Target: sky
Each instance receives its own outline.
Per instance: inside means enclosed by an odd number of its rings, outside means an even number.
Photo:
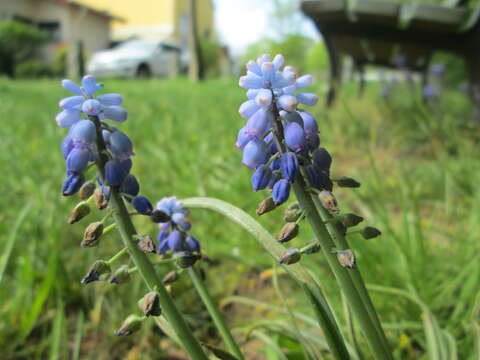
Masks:
[[[272,2],[268,0],[214,0],[216,26],[220,39],[224,44],[228,45],[233,54],[239,54],[250,44],[263,37],[275,37],[274,30],[269,28],[270,23],[269,16],[272,10],[271,6]],[[301,31],[304,35],[316,38],[318,37],[317,33],[313,25],[306,19],[305,24]]]

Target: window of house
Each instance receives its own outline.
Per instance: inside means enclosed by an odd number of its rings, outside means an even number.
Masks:
[[[52,41],[60,41],[61,39],[60,23],[57,21],[49,21],[47,22],[38,22],[37,25],[38,29],[47,34],[49,40]]]

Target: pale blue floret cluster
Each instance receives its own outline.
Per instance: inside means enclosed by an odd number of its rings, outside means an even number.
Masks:
[[[70,80],[63,80],[62,85],[65,89],[77,95],[62,99],[58,105],[64,109],[56,116],[57,123],[60,127],[69,128],[68,135],[63,139],[61,147],[67,166],[67,176],[63,188],[63,195],[67,196],[75,194],[85,181],[85,172],[91,162],[96,162],[100,156],[97,147],[97,134],[101,134],[107,150],[105,154],[108,158],[104,167],[104,184],[100,176],[97,180],[108,201],[110,194],[110,187],[116,187],[140,214],[148,215],[153,211],[153,207],[148,199],[143,196],[139,196],[140,186],[135,176],[130,173],[132,166],[131,156],[134,155],[132,142],[127,135],[115,127],[107,124],[105,120],[109,119],[120,123],[127,119],[127,111],[121,106],[122,96],[114,93],[95,95],[99,90],[103,89],[103,85],[96,82],[95,78],[89,74],[82,78],[81,87]],[[98,120],[96,124],[94,119]]]
[[[318,96],[310,92],[298,91],[312,84],[312,75],[297,76],[295,70],[290,66],[283,67],[284,59],[282,55],[276,55],[271,61],[269,55],[262,55],[255,61],[251,60],[247,64],[247,74],[239,79],[239,85],[247,90],[247,100],[240,107],[239,112],[242,117],[248,119],[246,125],[238,132],[236,146],[243,151],[242,163],[254,171],[252,178],[252,185],[254,192],[269,187],[272,191],[272,198],[277,205],[284,202],[289,198],[290,186],[299,172],[300,158],[309,158],[311,154],[321,149],[324,153],[325,149],[319,148],[320,142],[317,123],[313,115],[306,111],[298,109],[299,104],[310,106],[316,105]],[[329,187],[328,169],[320,167],[313,163],[305,168],[312,185],[321,188]],[[282,124],[283,134],[274,135],[275,128],[273,123],[277,120]],[[278,147],[279,142],[285,145],[286,151],[280,154]],[[279,140],[278,135],[284,137]]]
[[[156,204],[156,209],[161,211],[168,215],[170,220],[159,224],[160,230],[157,237],[158,241],[157,253],[164,254],[171,249],[175,253],[200,253],[200,244],[194,237],[188,234],[188,232],[191,228],[191,224],[187,219],[189,214],[188,210],[184,208],[181,202],[175,197],[165,197]]]

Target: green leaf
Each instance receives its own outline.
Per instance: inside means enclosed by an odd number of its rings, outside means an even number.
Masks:
[[[317,317],[318,322],[323,331],[330,350],[334,358],[345,360],[350,358],[345,342],[329,306],[319,287],[311,277],[308,271],[298,263],[290,265],[282,265],[289,275],[301,286],[311,303]],[[183,206],[191,209],[198,208],[214,211],[226,217],[241,226],[252,235],[255,239],[277,262],[280,257],[286,251],[285,247],[278,243],[274,237],[253,218],[248,214],[242,210],[224,201],[212,198],[201,197],[182,199]]]

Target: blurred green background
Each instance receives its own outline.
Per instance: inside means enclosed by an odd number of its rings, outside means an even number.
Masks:
[[[472,108],[464,93],[445,89],[440,101],[426,105],[419,101],[420,87],[413,90],[400,82],[387,102],[379,96],[379,84],[369,84],[366,95],[360,99],[356,96],[357,83],[349,83],[344,86],[340,103],[328,112],[318,105],[313,111],[318,120],[323,144],[334,156],[332,174],[353,176],[362,183],[361,189],[336,191],[342,210],[358,213],[383,231],[382,237],[368,241],[353,236],[350,240],[367,283],[398,288],[416,295],[426,304],[441,326],[453,336],[461,359],[475,358],[474,346],[478,335],[478,296],[480,214],[478,128]],[[60,195],[65,168],[59,144],[66,131],[57,127],[54,120],[58,100],[67,94],[56,81],[17,81],[1,80],[0,91],[2,188],[0,220],[0,346],[3,358],[157,359],[163,352],[168,360],[176,351],[151,321],[137,334],[125,339],[114,338],[113,331],[134,308],[146,289],[138,277],[128,286],[115,286],[101,281],[83,287],[78,283],[94,259],[110,257],[121,245],[117,233],[110,233],[97,248],[83,249],[79,246],[84,227],[100,215],[94,214],[72,226],[65,224],[69,212],[78,200]],[[244,123],[236,111],[244,96],[235,79],[213,80],[194,85],[183,79],[164,81],[116,80],[106,81],[106,90],[123,94],[130,119],[120,127],[135,141],[134,172],[141,181],[142,193],[153,199],[174,194],[179,197],[212,196],[228,201],[253,215],[256,205],[268,194],[250,192],[249,170],[240,166],[241,154],[234,146],[237,129]],[[197,210],[192,213],[193,233],[201,241],[205,253],[216,261],[213,265],[204,264],[208,285],[218,301],[233,294],[284,307],[286,302],[295,311],[311,315],[303,297],[286,278],[281,277],[280,294],[273,285],[271,274],[272,261],[247,234],[217,215]],[[373,296],[398,359],[429,358],[421,321],[422,310],[413,302],[398,295],[373,292]],[[245,339],[245,330],[261,319],[271,319],[273,324],[259,326],[291,355],[297,353],[299,341],[285,330],[279,332],[273,322],[288,324],[288,316],[275,308],[230,303],[224,310],[240,339]],[[173,296],[199,335],[213,343],[218,340],[188,282],[186,278],[173,286]],[[317,254],[303,259],[318,277],[340,320],[344,323],[344,312],[337,288],[321,256]],[[259,218],[267,228],[276,234],[281,227],[282,209]],[[269,347],[252,338],[245,346],[252,359],[262,358]],[[296,246],[313,238],[307,226],[302,226],[300,236],[291,243]],[[135,219],[142,231],[156,236],[155,224]],[[300,321],[299,326],[321,340],[321,333],[312,324]],[[326,84],[318,82],[312,90],[323,94]]]
[[[260,38],[238,55],[237,64],[266,52],[284,54],[288,64],[314,75],[315,83],[309,90],[318,93],[321,101],[312,110],[320,126],[322,143],[334,156],[332,176],[352,176],[363,184],[359,189],[339,189],[335,192],[343,212],[354,212],[382,231],[382,236],[368,241],[354,235],[349,238],[385,328],[396,359],[480,359],[479,288],[480,182],[479,113],[459,86],[465,79],[464,63],[446,54],[436,55],[432,62],[446,64],[446,71],[442,78],[431,79],[439,91],[438,97],[424,104],[420,82],[405,82],[405,73],[387,74],[384,81],[368,81],[364,97],[357,96],[358,82],[345,80],[338,103],[330,110],[322,107],[327,88],[328,58],[323,44],[305,36],[294,26],[280,36]],[[116,232],[111,232],[96,248],[84,249],[79,246],[85,226],[103,216],[96,211],[75,226],[65,222],[78,199],[61,197],[65,166],[59,145],[67,130],[58,128],[54,120],[60,99],[68,95],[56,78],[65,73],[65,49],[60,49],[52,65],[37,62],[19,43],[42,44],[39,34],[0,23],[0,56],[0,60],[14,60],[16,80],[0,78],[0,190],[0,359],[185,359],[185,355],[160,331],[153,320],[146,321],[140,332],[127,338],[115,338],[114,331],[128,314],[136,311],[136,302],[147,291],[138,276],[125,286],[99,282],[83,286],[79,282],[95,259],[107,259],[122,247]],[[250,171],[241,165],[241,153],[234,145],[238,129],[245,123],[236,110],[246,97],[235,76],[219,78],[218,42],[202,42],[207,68],[207,80],[195,84],[184,78],[105,80],[105,91],[121,93],[130,119],[119,127],[133,139],[135,152],[133,172],[141,182],[141,193],[154,200],[173,195],[178,197],[209,196],[228,201],[253,215],[257,204],[269,194],[251,192]],[[250,359],[303,359],[303,349],[313,347],[323,350],[317,356],[329,360],[322,335],[301,292],[249,235],[218,215],[198,210],[192,212],[193,235],[201,241],[204,252],[213,261],[201,263],[207,284]],[[358,341],[363,349],[367,348],[320,253],[303,257],[302,262],[314,273],[331,304],[349,342]],[[175,301],[201,340],[221,346],[221,341],[187,278],[183,278],[171,287]],[[260,223],[276,235],[282,226],[282,208],[259,218]],[[446,348],[438,354],[424,327],[434,324],[442,329],[439,337]],[[277,1],[276,26],[286,19],[296,1]],[[308,226],[302,224],[299,236],[288,245],[299,246],[314,238]],[[143,233],[156,237],[156,225],[137,216],[134,220]],[[390,89],[387,99],[380,95],[385,85]],[[157,268],[161,275],[171,270],[167,265]]]

